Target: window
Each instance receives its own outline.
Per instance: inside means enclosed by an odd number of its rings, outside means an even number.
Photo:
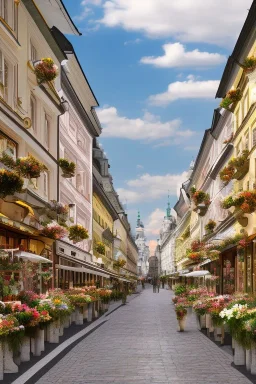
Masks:
[[[247,131],[245,135],[244,145],[244,149],[249,150],[249,131]]]
[[[46,113],[45,115],[44,126],[44,139],[45,145],[47,149],[48,151],[49,149],[49,140],[50,128],[50,124],[49,117]]]
[[[37,60],[38,54],[37,56],[37,51],[35,47],[32,43],[31,41],[30,43],[30,60],[33,62]]]
[[[84,193],[82,182],[82,176],[81,174],[77,174],[76,181],[76,187],[78,191],[82,194]]]
[[[1,50],[0,53],[0,95],[7,103],[8,101],[8,95],[9,73],[10,73],[9,69],[9,65],[2,52]]]
[[[36,134],[36,100],[33,94],[31,94],[30,97],[30,114],[31,118],[32,128]]]
[[[45,170],[43,173],[43,191],[45,196],[48,196],[48,174]]]
[[[17,153],[17,144],[4,135],[0,133],[0,155],[2,155],[4,153],[8,154],[10,156],[14,158],[12,159],[16,159]]]
[[[252,132],[252,146],[255,146],[256,144],[256,128],[254,128]]]
[[[6,21],[7,23],[8,21],[8,0],[0,0],[0,17]]]
[[[246,116],[248,112],[249,108],[249,99],[248,92],[247,92],[244,99],[244,105],[243,103],[244,109],[244,116]]]

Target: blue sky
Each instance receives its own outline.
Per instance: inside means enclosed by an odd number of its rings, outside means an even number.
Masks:
[[[150,239],[156,239],[166,206],[168,190],[170,190],[172,206],[177,200],[177,189],[180,182],[187,178],[185,173],[192,159],[196,158],[204,130],[210,127],[214,108],[218,106],[219,101],[214,98],[227,57],[231,52],[237,37],[241,29],[252,1],[223,0],[181,0],[177,3],[163,0],[64,0],[66,6],[83,36],[69,36],[92,88],[100,104],[100,109],[97,111],[103,127],[103,134],[100,140],[110,161],[114,184],[121,198],[127,205],[130,222],[134,230],[136,219],[136,212],[139,208]]]

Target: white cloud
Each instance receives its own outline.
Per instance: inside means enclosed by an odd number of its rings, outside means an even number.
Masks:
[[[142,39],[138,38],[137,38],[134,40],[125,41],[124,44],[125,46],[128,45],[140,44],[142,41]]]
[[[114,107],[106,107],[98,111],[98,115],[103,127],[102,137],[115,137],[133,140],[140,140],[153,141],[165,138],[176,137],[174,139],[190,137],[194,134],[189,130],[181,131],[181,119],[176,119],[165,122],[161,121],[159,116],[154,115],[148,112],[145,112],[143,118],[136,118],[132,119],[119,115],[117,109]]]
[[[150,256],[154,256],[156,247],[157,245],[157,241],[155,240],[150,240],[149,243]]]
[[[182,81],[184,82],[179,81],[169,84],[167,91],[159,94],[153,95],[149,97],[149,102],[153,105],[165,106],[174,101],[180,99],[214,99],[219,84],[219,80],[215,80],[197,81],[194,77],[190,75],[187,81]]]
[[[122,201],[127,201],[128,204],[132,204],[140,202],[150,201],[159,199],[167,195],[169,190],[171,196],[176,196],[177,190],[177,185],[179,185],[187,179],[187,172],[180,174],[151,175],[147,173],[141,176],[136,179],[128,180],[125,188],[118,188],[117,193],[119,194]]]
[[[202,42],[215,43],[221,45],[232,45],[236,38],[248,13],[248,9],[252,3],[252,0],[235,1],[233,0],[181,0],[177,1],[155,0],[105,0],[103,4],[103,9],[104,13],[103,17],[99,22],[108,27],[121,27],[126,30],[131,31],[140,31],[150,37],[155,38],[175,37],[177,40],[185,42]]]
[[[144,167],[144,166],[139,164],[135,167],[138,169],[143,169]]]
[[[211,67],[225,62],[227,58],[223,55],[216,53],[202,52],[197,49],[190,51],[185,51],[185,46],[180,43],[172,43],[163,45],[164,55],[157,57],[151,56],[143,57],[140,61],[140,63],[153,65],[153,66],[162,68],[189,67]]]
[[[157,208],[149,215],[148,219],[145,224],[145,232],[148,236],[150,235],[154,235],[154,236],[158,235],[161,228],[162,223],[165,215],[166,214],[165,211],[158,208]]]

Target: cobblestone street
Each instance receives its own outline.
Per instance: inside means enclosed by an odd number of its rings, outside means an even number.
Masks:
[[[132,299],[129,304],[120,308],[108,317],[108,321],[76,346],[36,383],[41,384],[110,384],[114,383],[127,384],[158,384],[162,383],[197,384],[219,383],[224,384],[246,384],[251,382],[231,366],[232,357],[217,346],[198,331],[191,317],[188,322],[187,331],[183,333],[177,332],[177,321],[172,307],[170,291],[160,289],[160,294],[153,294],[149,287],[141,294]]]

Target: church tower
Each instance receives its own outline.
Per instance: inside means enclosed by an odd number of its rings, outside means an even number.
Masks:
[[[146,239],[144,231],[144,226],[142,221],[141,220],[140,212],[138,211],[137,221],[136,232],[136,237],[135,242],[138,248],[139,255],[138,262],[138,272],[143,276],[147,275],[148,269],[149,248],[146,243]]]

